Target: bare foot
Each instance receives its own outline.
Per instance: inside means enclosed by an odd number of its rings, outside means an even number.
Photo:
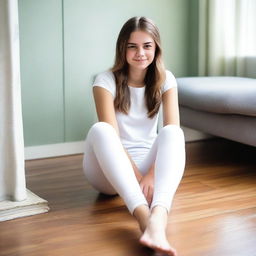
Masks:
[[[140,243],[150,248],[155,250],[157,252],[164,253],[171,256],[177,256],[176,250],[170,245],[167,239],[166,234],[167,217],[167,213],[166,209],[160,206],[156,206],[153,210],[148,222],[147,226],[141,238],[140,239]]]
[[[150,214],[149,207],[145,205],[140,205],[142,206],[139,206],[135,209],[133,214],[137,220],[139,224],[140,228],[140,229],[142,232],[142,234],[145,230],[148,222],[149,214]]]

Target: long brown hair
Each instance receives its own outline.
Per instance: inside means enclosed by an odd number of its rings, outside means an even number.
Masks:
[[[137,31],[143,31],[148,33],[152,37],[155,42],[156,46],[155,55],[153,62],[148,66],[147,72],[145,76],[144,82],[146,86],[145,90],[145,94],[146,104],[148,111],[148,117],[152,118],[158,113],[161,102],[161,87],[165,79],[165,70],[164,65],[162,59],[162,52],[160,42],[160,36],[158,28],[155,25],[150,19],[143,17],[133,17],[126,22],[123,26],[119,34],[116,45],[116,53],[114,66],[111,70],[115,76],[116,84],[116,96],[114,102],[115,109],[126,114],[128,114],[130,107],[130,92],[128,86],[128,75],[129,67],[127,62],[126,57],[127,44],[129,39],[132,32]]]

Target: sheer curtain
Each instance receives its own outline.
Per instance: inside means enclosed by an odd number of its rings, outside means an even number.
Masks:
[[[1,0],[0,3],[0,201],[7,200],[20,201],[26,199],[27,195],[26,191],[24,165],[24,154],[23,131],[21,105],[20,78],[19,40],[18,5],[17,0]]]
[[[222,75],[245,76],[246,72],[246,61],[252,57],[256,57],[256,0],[199,0],[199,75],[201,76]]]

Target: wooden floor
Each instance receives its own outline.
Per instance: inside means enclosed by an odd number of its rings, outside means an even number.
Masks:
[[[69,156],[39,160],[26,161],[27,186],[30,190],[48,201],[51,211],[47,213],[0,223],[0,255],[27,256],[119,256],[149,256],[154,255],[152,251],[139,245],[138,241],[140,233],[135,221],[129,214],[120,198],[100,195],[88,184],[83,175],[81,166],[82,162],[82,155]],[[236,143],[215,139],[204,142],[187,143],[187,163],[184,177],[175,197],[168,224],[168,236],[171,243],[178,251],[180,256],[256,256],[256,149]]]

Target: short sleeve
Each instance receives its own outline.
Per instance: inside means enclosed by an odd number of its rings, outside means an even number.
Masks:
[[[166,70],[166,79],[162,87],[162,93],[163,93],[172,88],[177,87],[177,84],[176,79],[172,73],[173,72],[171,72],[168,70]]]
[[[114,75],[111,71],[105,71],[105,72],[98,74],[95,79],[92,86],[98,86],[104,88],[110,92],[113,96],[114,97],[115,97],[116,91],[116,87]]]

